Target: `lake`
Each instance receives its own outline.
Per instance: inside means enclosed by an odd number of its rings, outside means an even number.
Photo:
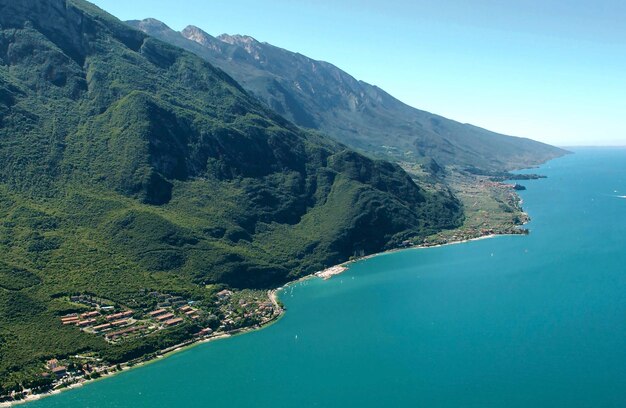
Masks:
[[[626,149],[575,149],[575,154],[548,163],[536,171],[549,177],[545,179],[519,182],[529,189],[520,193],[531,219],[529,236],[506,236],[435,248],[407,250],[386,254],[354,264],[349,271],[326,281],[317,278],[297,283],[280,293],[288,312],[279,322],[263,330],[196,346],[145,366],[28,405],[34,407],[332,407],[626,407],[626,199],[618,196],[626,196]]]

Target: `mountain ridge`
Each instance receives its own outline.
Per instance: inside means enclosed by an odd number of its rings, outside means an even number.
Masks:
[[[159,31],[153,31],[152,24],[155,20],[132,20],[129,24],[161,39],[192,51],[229,73],[248,90],[273,109],[301,126],[320,130],[349,146],[377,157],[401,161],[418,162],[432,157],[441,164],[461,168],[479,168],[488,172],[509,170],[536,165],[566,153],[566,151],[530,139],[498,134],[476,126],[462,123],[410,107],[378,87],[356,79],[330,63],[313,59],[269,44],[260,42],[249,36],[223,34],[215,38],[196,26],[189,26],[178,33],[162,23]]]

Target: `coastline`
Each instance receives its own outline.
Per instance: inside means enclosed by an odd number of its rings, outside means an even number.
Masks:
[[[0,408],[7,408],[28,403],[56,395],[62,392],[78,388],[100,380],[106,379],[129,370],[142,367],[168,357],[173,354],[190,349],[201,344],[224,339],[264,329],[277,322],[287,310],[280,302],[278,298],[278,292],[292,285],[311,278],[319,278],[327,280],[348,270],[351,264],[384,255],[401,251],[434,248],[493,238],[501,236],[521,234],[506,234],[490,233],[473,238],[453,240],[447,242],[435,244],[421,244],[400,248],[394,248],[344,262],[302,277],[277,288],[267,291],[268,298],[274,306],[276,312],[270,320],[260,325],[236,329],[226,332],[219,332],[205,338],[194,338],[162,350],[152,359],[135,362],[131,361],[120,364],[122,370],[116,370],[115,365],[108,367],[106,373],[102,373],[99,378],[79,381],[62,388],[52,390],[45,393],[29,395],[18,401],[0,402]]]
[[[150,359],[136,362],[131,361],[120,364],[121,370],[116,370],[115,365],[107,367],[107,373],[101,373],[101,376],[95,379],[81,380],[61,388],[51,390],[45,393],[31,394],[20,400],[12,401],[0,402],[0,408],[8,408],[29,403],[45,398],[54,396],[66,391],[82,387],[98,381],[104,380],[131,370],[149,365],[179,352],[186,351],[202,344],[225,339],[236,336],[245,334],[266,328],[277,322],[284,314],[285,310],[278,302],[276,293],[280,288],[268,290],[268,298],[276,307],[277,313],[268,321],[259,326],[253,326],[231,330],[226,332],[219,332],[207,337],[190,339],[186,341],[159,351],[156,356]]]
[[[446,246],[460,244],[487,239],[495,238],[501,236],[509,236],[522,235],[524,234],[502,233],[491,233],[473,238],[454,240],[448,242],[435,244],[420,244],[402,248],[396,248],[383,251],[338,264],[295,281],[285,285],[285,287],[289,285],[311,277],[319,277],[324,280],[328,280],[334,276],[341,274],[348,270],[351,264],[355,263],[376,257],[402,251],[415,250],[443,247]]]

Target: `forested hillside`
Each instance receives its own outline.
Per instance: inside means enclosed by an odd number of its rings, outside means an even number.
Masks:
[[[432,192],[419,187],[399,166],[367,158],[320,134],[301,130],[250,96],[229,76],[197,56],[147,36],[82,0],[0,0],[0,379],[7,380],[30,370],[36,372],[45,359],[92,349],[113,360],[144,350],[152,350],[186,336],[185,327],[114,347],[98,337],[61,325],[58,317],[76,309],[66,300],[69,294],[88,293],[128,307],[141,303],[141,296],[150,291],[174,293],[209,302],[220,288],[268,288],[347,259],[354,254],[370,253],[397,246],[402,241],[458,225],[463,216],[459,202],[447,191]]]

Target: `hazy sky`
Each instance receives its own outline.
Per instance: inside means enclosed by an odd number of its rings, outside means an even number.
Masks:
[[[551,0],[439,0],[360,0],[272,0],[203,1],[199,0],[95,0],[97,5],[124,20],[155,17],[178,31],[191,23],[214,35],[223,33],[251,35],[259,40],[332,63],[357,78],[380,87],[411,106],[502,133],[529,137],[557,145],[626,145],[626,2],[622,0],[597,1]]]

